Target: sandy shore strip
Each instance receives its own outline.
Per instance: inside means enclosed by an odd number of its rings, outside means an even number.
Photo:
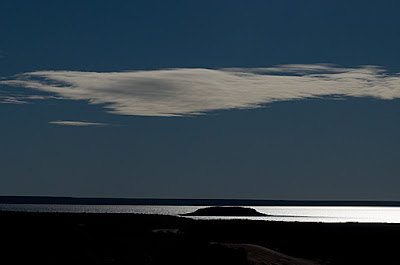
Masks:
[[[268,248],[257,245],[251,244],[232,244],[226,243],[222,245],[235,249],[243,249],[246,251],[248,260],[256,265],[320,265],[317,262],[299,258],[297,258],[275,251]]]

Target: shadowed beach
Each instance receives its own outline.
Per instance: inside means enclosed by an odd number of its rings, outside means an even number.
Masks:
[[[6,246],[1,253],[4,264],[36,263],[41,264],[254,264],[273,264],[277,265],[300,264],[399,264],[396,240],[400,235],[400,224],[317,223],[277,222],[241,220],[194,220],[189,218],[157,215],[123,214],[50,213],[4,212],[0,212],[0,219],[2,239]]]

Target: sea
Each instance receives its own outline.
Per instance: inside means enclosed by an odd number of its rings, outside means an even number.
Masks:
[[[313,203],[316,204],[326,204],[324,205],[310,205],[306,202],[301,203],[297,202],[291,202],[297,205],[281,205],[284,204],[290,204],[290,202],[283,202],[269,201],[269,205],[257,205],[262,203],[245,203],[254,205],[242,205],[237,201],[228,203],[219,201],[218,205],[250,207],[267,216],[258,217],[238,216],[231,216],[227,217],[215,216],[182,217],[182,218],[205,219],[238,219],[293,222],[307,222],[340,223],[352,222],[361,223],[400,223],[400,207],[395,203],[386,203],[387,205],[381,206],[385,203],[371,203],[369,206],[361,205],[369,203],[358,203],[353,202],[348,205],[339,205],[344,203]],[[200,201],[191,204],[203,204],[201,205],[178,205],[179,202],[188,204],[184,201],[178,201],[174,202],[170,205],[164,201],[160,200],[151,201],[140,201],[140,205],[120,204],[93,204],[92,200],[89,204],[78,204],[83,200],[75,200],[70,204],[62,203],[56,200],[5,200],[0,197],[0,211],[44,212],[85,213],[119,213],[150,214],[179,216],[182,214],[194,212],[198,209],[216,205],[216,203],[208,200]],[[33,201],[36,203],[22,203],[25,201]],[[145,202],[150,202],[152,205],[146,205]],[[156,205],[160,201],[162,205]],[[54,201],[58,203],[48,203]],[[47,203],[38,203],[43,201]]]

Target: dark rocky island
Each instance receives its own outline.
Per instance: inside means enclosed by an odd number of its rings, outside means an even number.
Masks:
[[[182,214],[182,216],[247,216],[245,217],[254,216],[268,216],[266,215],[255,210],[255,209],[243,207],[222,207],[216,206],[218,207],[211,207],[203,208],[199,209],[194,212],[185,214]]]

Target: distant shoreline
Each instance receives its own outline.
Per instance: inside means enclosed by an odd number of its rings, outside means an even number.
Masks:
[[[68,197],[35,196],[34,196],[0,196],[0,204],[55,204],[78,205],[171,205],[194,206],[379,206],[396,207],[400,206],[400,201],[333,201],[301,200],[256,200],[234,199],[172,199],[150,198],[90,198]]]

